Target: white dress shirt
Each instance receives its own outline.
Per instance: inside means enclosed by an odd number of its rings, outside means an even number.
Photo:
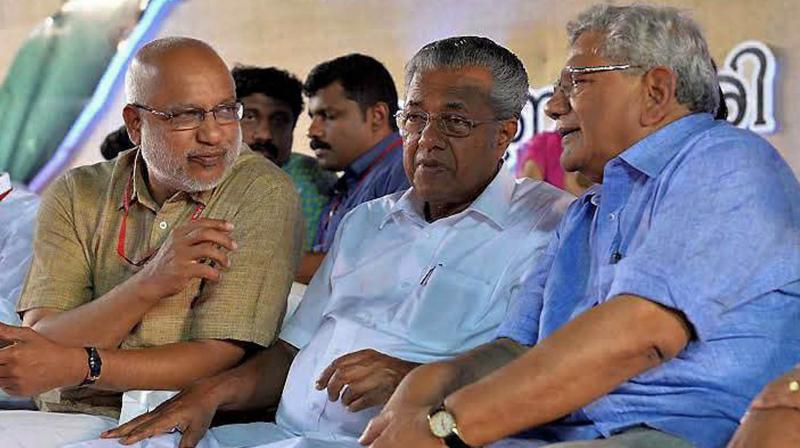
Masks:
[[[464,211],[431,223],[424,219],[421,203],[413,188],[365,203],[350,212],[339,227],[331,250],[311,282],[297,311],[284,325],[280,338],[301,349],[291,366],[277,415],[278,426],[295,434],[330,440],[358,437],[368,421],[381,410],[376,407],[355,413],[349,411],[339,402],[329,402],[326,391],[315,390],[315,382],[325,367],[340,356],[367,348],[412,362],[427,363],[448,358],[492,340],[497,327],[503,319],[510,299],[522,283],[524,275],[544,251],[560,218],[574,197],[545,183],[528,180],[515,180],[506,169],[500,168],[499,173],[476,200]]]

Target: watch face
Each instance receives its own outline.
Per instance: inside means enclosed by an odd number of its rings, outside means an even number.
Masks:
[[[456,426],[454,417],[449,412],[442,410],[429,417],[429,423],[430,429],[434,436],[440,438],[444,438],[450,435],[455,427]]]

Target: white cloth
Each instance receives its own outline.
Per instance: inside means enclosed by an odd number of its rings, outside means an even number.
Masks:
[[[5,448],[60,448],[69,443],[97,438],[100,433],[116,426],[116,420],[105,417],[77,414],[48,413],[36,411],[2,411],[0,415],[0,447]]]
[[[0,201],[0,322],[19,326],[20,321],[16,311],[16,307],[23,281],[31,261],[32,253],[32,245],[36,215],[39,204],[39,198],[34,194],[26,191],[19,185],[15,185],[10,194]],[[0,186],[0,193],[5,189]]]
[[[370,419],[380,411],[377,407],[352,414],[338,402],[330,402],[325,391],[315,390],[314,383],[324,368],[341,355],[368,348],[409,361],[427,363],[448,358],[492,340],[496,328],[504,317],[510,298],[522,283],[524,275],[544,251],[563,213],[573,197],[547,184],[530,180],[516,180],[503,168],[484,191],[465,211],[429,224],[424,218],[421,203],[412,189],[365,203],[350,212],[340,224],[331,250],[311,282],[297,312],[285,323],[280,338],[301,349],[291,366],[277,415],[277,425],[298,435],[322,434],[358,437]]]
[[[342,448],[353,448],[360,447],[356,440],[344,438],[337,440],[322,439],[311,436],[303,437],[296,437],[272,423],[253,423],[247,424],[228,425],[211,429],[203,438],[196,448]],[[164,434],[126,446],[119,444],[116,439],[92,440],[69,445],[63,448],[173,448],[177,446],[181,436],[175,432],[170,434]]]

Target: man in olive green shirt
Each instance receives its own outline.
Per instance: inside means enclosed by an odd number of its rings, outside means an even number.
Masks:
[[[240,362],[248,347],[266,347],[274,341],[299,256],[302,233],[299,199],[291,181],[280,169],[242,145],[239,122],[242,110],[236,99],[233,81],[223,60],[207,44],[188,38],[165,38],[147,44],[137,54],[126,75],[127,104],[122,114],[132,141],[139,146],[112,161],[74,169],[55,182],[42,198],[32,264],[17,307],[27,328],[0,326],[0,346],[14,343],[0,351],[0,388],[17,395],[41,394],[36,401],[42,410],[118,416],[121,391],[141,389],[180,389],[198,379],[227,369]]]

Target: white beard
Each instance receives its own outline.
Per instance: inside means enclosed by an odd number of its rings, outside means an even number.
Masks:
[[[187,172],[186,168],[187,158],[195,153],[205,152],[197,149],[190,149],[183,158],[177,156],[168,148],[162,133],[152,133],[143,132],[140,148],[142,156],[146,164],[149,175],[153,176],[160,182],[175,190],[190,193],[200,192],[213,189],[224,179],[231,169],[241,151],[242,143],[241,129],[237,126],[237,131],[234,147],[222,147],[225,149],[224,164],[225,168],[223,172],[218,178],[209,180],[201,180],[192,178]]]

